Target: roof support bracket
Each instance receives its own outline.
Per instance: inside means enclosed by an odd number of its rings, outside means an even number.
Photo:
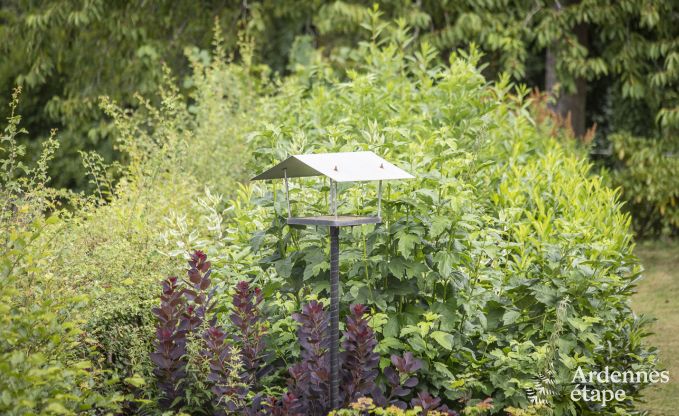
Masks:
[[[378,192],[377,211],[377,217],[380,218],[381,218],[381,211],[382,191],[382,180],[379,180],[378,183]]]
[[[287,206],[288,218],[292,217],[291,213],[291,209],[289,191],[289,183],[287,173],[287,168],[283,168],[284,176]]]

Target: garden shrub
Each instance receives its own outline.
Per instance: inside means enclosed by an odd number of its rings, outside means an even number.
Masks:
[[[86,294],[92,299],[92,307],[84,322],[83,328],[106,359],[104,364],[120,379],[136,375],[148,377],[152,368],[148,355],[153,335],[153,317],[150,313],[157,281],[172,270],[173,265],[160,250],[164,247],[162,233],[167,229],[165,219],[175,212],[192,212],[193,200],[201,194],[199,186],[191,176],[182,175],[178,166],[185,152],[184,139],[175,126],[183,124],[183,106],[168,92],[160,109],[150,108],[134,117],[119,110],[112,103],[104,103],[120,130],[120,147],[127,150],[130,160],[112,189],[105,188],[106,179],[93,174],[92,178],[98,188],[106,189],[102,197],[91,200],[70,216],[64,225],[65,231],[54,237],[55,245],[60,248],[60,255],[51,267],[52,272],[68,277],[60,290],[65,294]],[[145,128],[144,123],[155,116],[157,122],[152,130]],[[186,221],[192,221],[198,217],[190,216]]]
[[[332,409],[330,397],[329,314],[320,302],[311,299],[293,318],[298,323],[297,336],[300,352],[300,360],[288,369],[287,390],[278,397],[271,394],[276,386],[263,382],[266,372],[274,370],[274,363],[266,363],[271,354],[266,349],[267,329],[262,311],[263,293],[244,281],[238,283],[231,302],[232,310],[229,314],[231,333],[219,321],[216,312],[216,288],[211,288],[211,264],[203,252],[195,251],[188,262],[187,279],[169,277],[163,281],[159,307],[152,309],[157,320],[154,350],[150,356],[155,365],[154,373],[161,393],[160,408],[179,409],[193,413],[295,416],[324,416]],[[415,373],[423,365],[408,351],[402,357],[391,355],[392,367],[384,368],[384,375],[389,395],[377,384],[379,356],[375,351],[377,341],[365,315],[367,308],[357,304],[351,306],[346,322],[342,345],[344,350],[340,357],[342,382],[339,401],[345,405],[370,398],[370,402],[405,409],[411,396],[410,405],[419,407],[425,414],[458,415],[425,391],[416,392],[412,389],[419,383]],[[199,383],[202,387],[202,402],[189,394],[201,370],[209,375]],[[192,361],[199,363],[192,368],[188,363]]]
[[[637,233],[643,237],[651,237],[665,234],[676,235],[679,230],[679,190],[676,179],[679,175],[679,146],[670,139],[653,139],[638,137],[623,133],[619,133],[609,136],[617,162],[610,172],[610,178],[613,186],[620,187],[622,196],[626,202],[625,209],[631,213]],[[654,142],[654,146],[649,145],[650,140]]]
[[[270,301],[269,333],[279,341],[270,346],[271,358],[297,362],[301,353],[296,343],[297,322],[290,316],[310,300],[324,297],[328,288],[327,236],[324,229],[286,227],[282,185],[241,185],[237,182],[295,153],[372,150],[418,176],[415,180],[385,184],[382,224],[342,230],[342,305],[361,303],[370,309],[368,323],[376,335],[379,372],[389,368],[392,356],[411,354],[422,363],[415,392],[427,391],[452,408],[471,407],[492,395],[494,412],[510,407],[534,410],[530,393],[543,378],[555,385],[552,394],[538,398],[552,414],[611,414],[617,410],[569,400],[569,382],[577,365],[596,371],[604,366],[640,370],[655,364],[653,351],[642,344],[646,329],[627,304],[641,269],[633,255],[628,215],[622,213],[617,193],[605,187],[553,128],[532,120],[525,89],[510,85],[505,77],[489,86],[479,71],[476,51],[452,56],[446,65],[428,45],[411,51],[407,28],[368,27],[372,40],[343,56],[347,72],[337,72],[316,51],[287,78],[268,82],[266,69],[231,62],[218,45],[214,58],[203,51],[187,51],[195,73],[187,82],[193,90],[190,104],[181,99],[170,79],[161,91],[158,109],[142,99],[139,111],[131,112],[105,100],[101,102],[116,126],[120,151],[128,156],[125,165],[105,167],[89,156],[97,197],[72,197],[74,209],[38,239],[60,249],[44,265],[45,275],[59,278],[53,295],[61,300],[85,293],[92,301],[81,326],[107,370],[127,381],[127,387],[97,385],[97,390],[136,394],[138,399],[158,400],[160,393],[143,382],[152,377],[153,317],[151,310],[159,281],[188,257],[188,248],[204,249],[213,261],[212,280],[220,284],[215,300],[218,316],[225,314],[238,281],[247,277]],[[212,394],[207,377],[229,377],[197,359],[188,341],[186,407],[206,402]],[[327,181],[307,179],[292,182],[293,211],[302,214],[326,214]],[[341,185],[340,213],[373,214],[376,203],[373,184]],[[615,405],[622,413],[633,411],[641,386],[626,385],[628,399]],[[223,352],[224,332],[210,333],[213,350]],[[124,411],[137,412],[139,403],[125,403]],[[90,353],[79,348],[79,359]]]
[[[99,356],[93,353],[79,354],[79,350],[88,347],[80,327],[83,323],[74,316],[84,310],[87,303],[87,298],[79,297],[62,298],[34,292],[36,284],[45,291],[55,283],[53,278],[45,274],[45,268],[40,258],[49,258],[49,252],[44,248],[28,247],[39,238],[40,233],[53,219],[46,221],[37,219],[22,230],[13,229],[6,245],[1,248],[0,280],[0,412],[4,415],[47,414],[70,414],[97,409],[117,409],[124,396],[117,394],[105,395],[101,394],[111,382],[107,374],[99,371]]]
[[[208,63],[200,51],[189,51],[195,72],[191,80],[196,92],[190,107],[180,95],[168,72],[158,98],[159,106],[152,106],[149,100],[139,97],[139,109],[133,112],[120,107],[106,98],[102,98],[101,107],[112,120],[117,138],[117,150],[125,155],[126,164],[106,166],[93,154],[83,154],[96,195],[76,200],[61,226],[47,233],[59,251],[49,268],[54,275],[67,276],[59,290],[65,296],[87,294],[92,301],[82,327],[94,346],[105,358],[103,365],[120,379],[139,376],[146,379],[152,376],[153,363],[148,359],[154,332],[152,307],[155,303],[157,281],[171,272],[189,255],[189,247],[205,249],[214,259],[221,279],[236,282],[235,277],[257,266],[242,249],[233,252],[227,245],[232,235],[249,234],[254,224],[234,230],[224,224],[225,210],[237,217],[251,214],[228,204],[217,191],[225,192],[228,199],[249,191],[235,184],[243,177],[242,158],[237,151],[245,145],[241,137],[223,141],[223,132],[243,124],[236,120],[255,94],[257,81],[243,66],[228,64],[226,55],[216,56]],[[135,386],[124,392],[140,394]],[[141,398],[153,398],[155,393],[148,392]],[[228,269],[222,265],[236,257]]]
[[[243,171],[259,172],[290,154],[329,151],[372,150],[417,175],[414,181],[386,184],[382,225],[357,227],[342,232],[342,268],[343,304],[360,303],[371,307],[371,323],[377,335],[381,369],[389,365],[389,355],[413,352],[423,363],[419,385],[450,404],[492,397],[497,410],[510,406],[528,408],[540,379],[547,378],[556,386],[552,395],[540,398],[554,414],[604,414],[612,409],[570,401],[568,383],[577,364],[593,370],[606,366],[641,369],[655,364],[654,353],[642,344],[646,329],[627,304],[641,269],[633,255],[628,215],[621,213],[618,194],[604,186],[568,143],[559,140],[559,131],[532,120],[525,91],[504,80],[489,86],[475,66],[478,58],[473,49],[466,55],[453,55],[448,65],[439,64],[434,50],[426,46],[412,54],[407,48],[407,33],[395,33],[391,43],[365,44],[352,55],[355,69],[337,74],[319,56],[241,110],[237,123],[225,127],[229,139],[247,143],[247,152],[255,157]],[[168,241],[181,243],[176,250],[161,249],[180,258],[192,241],[215,255],[216,279],[232,287],[238,276],[250,276],[272,300],[280,319],[271,320],[271,332],[282,341],[274,346],[276,357],[295,357],[294,324],[285,314],[299,309],[307,291],[322,297],[328,286],[327,239],[325,231],[286,226],[282,187],[275,183],[267,187],[242,186],[226,205],[217,197],[176,208],[189,217],[170,214],[163,234]],[[292,185],[293,209],[301,214],[327,213],[327,181],[299,180]],[[371,184],[341,185],[341,213],[372,214],[376,195]],[[165,180],[196,181],[174,193],[194,195],[198,184],[209,186],[220,178],[212,174],[197,182],[184,163],[177,163],[179,173]],[[229,79],[233,66],[197,64],[208,87],[216,80]],[[183,131],[178,137],[191,136],[192,122],[162,124],[164,117],[157,117],[163,132]],[[632,410],[640,387],[627,385],[628,399],[617,407]],[[200,239],[194,233],[203,220],[212,224]],[[212,101],[201,112],[221,103],[218,95],[207,95]],[[256,255],[263,270],[256,269]]]
[[[43,151],[35,166],[27,166],[19,160],[25,149],[17,143],[17,135],[28,133],[20,127],[21,117],[15,113],[20,91],[16,89],[10,102],[11,114],[0,140],[0,209],[0,413],[5,415],[48,414],[73,414],[85,412],[116,410],[124,397],[118,394],[102,395],[101,391],[115,382],[98,369],[100,357],[89,349],[78,317],[89,303],[86,296],[60,296],[60,279],[49,271],[49,266],[56,256],[56,251],[45,235],[51,227],[57,227],[61,221],[56,197],[63,196],[47,187],[47,165],[58,145],[54,133],[44,142]],[[55,212],[49,218],[44,214],[47,209]]]
[[[577,157],[569,144],[549,135],[550,126],[536,125],[530,116],[525,91],[502,81],[489,86],[476,67],[477,54],[452,55],[448,66],[440,64],[427,44],[413,54],[406,51],[406,42],[387,42],[382,45],[365,44],[355,53],[356,67],[340,75],[317,60],[313,71],[285,79],[278,94],[265,101],[272,118],[251,137],[251,150],[256,153],[251,172],[261,171],[291,154],[333,151],[372,150],[416,175],[416,180],[386,184],[381,225],[355,227],[341,231],[342,304],[363,303],[373,309],[382,367],[389,355],[411,351],[424,362],[420,386],[452,403],[492,395],[496,408],[529,406],[529,393],[543,376],[555,384],[552,394],[542,398],[554,414],[611,414],[617,411],[592,403],[570,401],[570,381],[577,366],[595,370],[608,366],[623,369],[652,367],[656,356],[642,344],[645,328],[631,310],[628,301],[641,270],[632,250],[629,215],[622,213],[618,194],[592,175],[588,163]],[[261,253],[265,292],[287,290],[294,294],[306,288],[322,297],[328,288],[327,233],[322,229],[286,226],[282,186],[275,183],[261,188],[259,203],[271,212],[270,227],[254,235],[252,246]],[[291,195],[295,215],[327,214],[327,180],[293,180]],[[373,184],[340,185],[340,214],[372,214],[376,205]],[[616,408],[632,410],[641,386],[625,385],[627,399]]]
[[[70,344],[69,358],[92,359],[94,367],[103,367],[112,380],[133,380],[125,383],[98,383],[94,389],[104,395],[129,398],[132,393],[142,399],[155,397],[153,390],[140,390],[145,378],[150,378],[153,366],[149,358],[154,329],[151,310],[156,293],[156,282],[176,267],[167,258],[186,255],[188,245],[201,247],[203,234],[221,242],[210,246],[208,252],[220,251],[219,259],[239,255],[223,248],[229,234],[222,223],[222,212],[226,207],[220,196],[205,191],[205,185],[186,171],[194,164],[206,163],[199,155],[190,152],[188,128],[198,128],[204,124],[190,124],[191,112],[179,95],[168,75],[166,89],[160,92],[161,107],[156,108],[140,97],[142,109],[133,113],[122,109],[106,99],[102,99],[102,107],[112,118],[117,128],[119,150],[127,155],[127,164],[107,166],[94,154],[83,154],[97,193],[91,196],[78,195],[49,188],[47,173],[47,159],[39,161],[39,168],[31,171],[3,156],[3,192],[13,192],[10,196],[3,194],[3,224],[10,220],[4,214],[15,212],[20,215],[14,221],[26,227],[35,220],[42,220],[46,211],[56,213],[31,245],[50,246],[50,255],[40,259],[40,266],[31,276],[44,274],[48,280],[33,279],[29,282],[52,299],[40,302],[78,317],[70,325],[79,342]],[[52,138],[45,143],[45,154],[50,157],[58,143]],[[16,162],[23,148],[12,144],[6,149],[17,154]],[[139,404],[125,400],[124,408],[132,412]],[[82,303],[87,298],[87,313],[80,314]],[[54,322],[69,321],[65,316],[57,316]],[[228,106],[222,109],[225,116],[233,110]],[[3,135],[3,148],[11,142]],[[24,254],[29,258],[39,257],[29,252]],[[204,151],[208,158],[218,156]],[[210,129],[204,128],[200,131],[207,135]],[[223,79],[214,79],[213,84],[221,83]],[[230,187],[239,176],[229,180]],[[82,299],[74,303],[68,299]]]

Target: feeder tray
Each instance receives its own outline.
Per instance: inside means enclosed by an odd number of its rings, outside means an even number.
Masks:
[[[332,215],[326,216],[298,217],[289,217],[286,222],[291,225],[331,226],[336,227],[349,226],[353,226],[367,224],[376,224],[381,223],[381,218],[374,216],[350,216],[340,215],[336,216]]]

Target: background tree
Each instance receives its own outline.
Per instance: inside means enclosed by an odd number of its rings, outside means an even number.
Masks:
[[[109,161],[122,157],[112,146],[110,123],[99,109],[98,97],[106,94],[126,108],[136,107],[135,93],[151,97],[160,83],[163,65],[169,66],[175,75],[182,78],[190,71],[184,50],[189,47],[209,49],[213,36],[214,19],[218,19],[225,32],[226,48],[233,49],[237,42],[239,29],[252,36],[260,54],[274,69],[283,70],[287,61],[286,56],[296,34],[308,30],[313,3],[301,7],[290,1],[275,2],[195,1],[156,0],[144,2],[89,0],[53,0],[38,2],[23,0],[3,1],[0,10],[0,49],[4,58],[0,61],[0,88],[8,93],[16,83],[23,86],[25,92],[20,111],[28,128],[40,138],[56,126],[60,131],[61,146],[51,172],[55,186],[78,188],[86,187],[87,181],[78,152],[95,150]],[[38,154],[39,142],[29,142],[28,157]],[[1,105],[0,116],[6,117],[7,105]]]
[[[98,95],[109,95],[125,108],[137,107],[136,92],[148,97],[158,86],[164,63],[182,80],[188,71],[185,49],[196,48],[206,60],[212,36],[213,19],[218,19],[225,32],[226,48],[238,56],[239,32],[255,50],[248,54],[263,69],[263,75],[285,74],[312,55],[308,52],[319,47],[335,66],[349,68],[355,63],[351,57],[359,42],[375,38],[375,31],[388,30],[386,23],[397,20],[411,29],[410,46],[426,42],[436,47],[442,57],[473,42],[485,53],[484,74],[492,80],[506,72],[514,80],[553,94],[552,108],[568,122],[578,137],[596,123],[597,131],[592,153],[603,156],[604,164],[615,169],[611,184],[622,187],[624,197],[632,202],[651,180],[658,191],[629,209],[644,213],[634,218],[662,218],[653,228],[679,227],[679,210],[670,216],[664,213],[678,205],[679,191],[657,180],[669,169],[645,171],[643,175],[617,175],[630,167],[629,153],[641,148],[648,150],[640,162],[648,166],[664,165],[677,170],[679,147],[679,3],[673,0],[416,0],[388,0],[375,6],[373,0],[345,1],[213,1],[157,0],[139,3],[96,0],[52,0],[38,3],[26,0],[7,0],[0,10],[0,45],[4,58],[0,64],[0,87],[7,92],[17,83],[27,92],[21,108],[27,127],[39,137],[46,136],[50,127],[59,127],[62,144],[51,172],[55,185],[81,189],[88,184],[78,151],[96,150],[109,161],[123,157],[112,146],[110,123],[98,108]],[[27,157],[38,155],[39,143],[29,146]],[[193,86],[187,80],[182,91],[187,95]],[[374,31],[365,30],[367,22]]]
[[[679,171],[679,19],[679,2],[668,0],[541,0],[527,1],[491,0],[431,1],[424,0],[416,2],[394,1],[379,4],[383,23],[398,17],[412,27],[415,40],[432,43],[444,56],[458,48],[464,48],[474,41],[485,53],[485,76],[497,80],[499,73],[507,73],[516,81],[550,92],[553,98],[551,107],[570,124],[576,136],[582,136],[588,128],[596,124],[596,134],[591,149],[592,155],[611,171],[610,185],[620,188],[641,234],[676,233],[679,228],[679,188],[676,184],[674,172]],[[368,18],[373,7],[370,1],[336,2],[322,6],[316,19],[322,39],[331,39],[326,44],[335,46],[342,35],[349,39],[346,46],[360,37],[360,23]]]
[[[547,0],[423,1],[393,1],[380,4],[383,21],[401,18],[414,29],[414,37],[431,43],[446,55],[475,41],[486,54],[486,74],[495,77],[502,72],[507,72],[516,80],[555,93],[555,108],[565,117],[570,111],[575,132],[582,135],[586,126],[594,122],[607,124],[601,115],[633,111],[650,117],[625,123],[626,117],[612,117],[610,128],[659,132],[678,127],[676,86],[679,79],[679,4],[668,0],[625,0],[613,2],[606,0]],[[316,21],[323,37],[332,39],[343,34],[360,32],[360,25],[372,8],[372,1],[357,2],[334,2],[323,6],[319,12]],[[589,100],[590,110],[585,113]]]

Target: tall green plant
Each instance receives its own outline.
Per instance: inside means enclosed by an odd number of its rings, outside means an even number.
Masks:
[[[418,176],[416,180],[386,186],[381,225],[356,227],[341,234],[343,253],[341,266],[343,303],[362,302],[374,308],[381,355],[410,350],[423,360],[426,384],[433,392],[450,400],[470,400],[490,393],[498,407],[529,405],[527,394],[549,360],[559,387],[548,403],[554,414],[603,414],[611,409],[569,400],[569,377],[578,365],[596,369],[607,365],[622,368],[654,366],[654,354],[638,342],[643,330],[627,303],[641,270],[632,252],[629,216],[621,212],[618,194],[589,173],[589,165],[570,147],[547,135],[552,126],[536,126],[529,114],[525,90],[511,86],[506,78],[489,87],[477,68],[478,54],[452,55],[448,66],[437,64],[436,50],[425,44],[412,56],[405,48],[409,32],[402,28],[396,37],[406,42],[365,43],[356,56],[358,70],[347,72],[345,80],[320,63],[302,89],[295,78],[288,79],[268,104],[276,117],[252,138],[252,149],[257,151],[253,171],[261,170],[289,154],[331,151],[373,150]],[[327,238],[325,231],[286,226],[281,186],[274,184],[262,190],[260,202],[273,213],[269,228],[255,235],[253,246],[261,252],[268,288],[297,292],[306,288],[322,296],[328,289]],[[329,212],[324,181],[299,180],[293,183],[291,194],[295,214],[311,215]],[[341,186],[340,213],[369,214],[376,203],[373,187],[356,185],[352,188]],[[639,386],[625,386],[629,399],[618,406],[632,410]],[[384,41],[380,27],[367,27]],[[567,297],[572,301],[558,312]]]
[[[25,149],[17,141],[17,135],[28,133],[20,125],[21,117],[15,113],[21,91],[17,88],[10,102],[10,116],[1,138],[3,160],[0,166],[0,287],[0,403],[0,413],[8,415],[43,414],[63,414],[99,410],[116,410],[123,396],[116,394],[107,396],[100,394],[108,382],[106,375],[98,370],[97,354],[89,354],[77,316],[87,303],[87,298],[80,296],[59,296],[58,278],[50,273],[48,266],[55,256],[48,230],[61,227],[59,215],[47,216],[43,210],[55,207],[55,194],[47,188],[47,164],[52,157],[57,146],[53,133],[45,143],[44,149],[35,167],[27,166],[19,160]],[[102,390],[97,391],[97,383]]]
[[[27,121],[30,130],[45,135],[53,125],[60,127],[62,146],[50,170],[56,186],[83,189],[89,189],[79,158],[79,151],[96,151],[108,161],[125,161],[126,153],[116,150],[116,132],[98,106],[98,96],[108,95],[127,108],[140,108],[135,98],[137,92],[150,97],[163,83],[163,66],[168,65],[180,76],[188,75],[191,71],[184,53],[185,48],[198,49],[204,57],[212,39],[212,23],[219,21],[225,33],[225,47],[238,50],[239,31],[257,40],[258,48],[254,61],[261,62],[263,58],[276,69],[283,71],[287,63],[287,53],[299,31],[311,32],[310,21],[315,4],[301,5],[292,1],[233,3],[178,1],[157,1],[140,4],[104,1],[56,0],[37,3],[21,0],[11,0],[1,4],[0,48],[5,59],[0,62],[0,88],[4,93],[17,83],[23,86],[30,95],[23,105],[23,112],[30,116]],[[39,141],[26,139],[30,156],[39,154]],[[189,88],[182,90],[187,97]],[[7,114],[1,109],[0,116]]]

